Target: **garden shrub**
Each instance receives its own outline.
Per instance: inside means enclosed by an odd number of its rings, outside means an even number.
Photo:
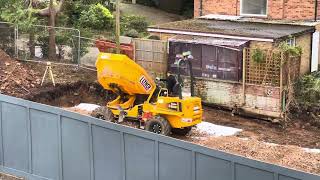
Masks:
[[[80,15],[79,21],[79,25],[83,28],[90,28],[98,30],[112,30],[113,26],[113,16],[109,10],[105,7],[99,3],[95,5],[90,5],[88,11],[82,11]]]
[[[125,33],[125,32],[133,29],[137,31],[139,33],[146,33],[148,28],[149,24],[146,19],[145,17],[139,16],[130,15],[128,16],[122,16],[121,19],[121,24],[122,32]]]
[[[134,29],[132,29],[130,30],[125,32],[124,35],[130,37],[134,38],[138,38],[140,36],[138,31]]]
[[[296,90],[295,94],[296,98],[298,101],[300,103],[307,106],[316,104],[316,105],[320,106],[320,71],[318,71],[311,74],[306,75],[299,78],[296,84],[295,90]]]

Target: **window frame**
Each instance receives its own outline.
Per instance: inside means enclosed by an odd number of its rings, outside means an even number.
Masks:
[[[295,47],[297,43],[296,41],[296,37],[293,37],[286,39],[286,44],[291,47]]]
[[[219,63],[223,62],[225,61],[221,61],[219,57],[219,53],[224,54],[229,54],[226,52],[219,52],[220,50],[229,49],[227,48],[222,47],[213,45],[201,44],[197,44],[201,46],[201,49],[200,66],[198,67],[193,66],[193,71],[194,77],[199,78],[208,78],[212,80],[218,81],[233,82],[240,82],[242,79],[243,66],[242,65],[242,55],[243,55],[242,51],[238,51],[234,54],[235,58],[234,60],[235,66],[233,67],[235,72],[235,74],[231,74],[231,76],[235,78],[229,78],[228,74],[224,74],[226,73],[230,73],[234,72],[232,71],[219,70]],[[176,68],[172,63],[174,62],[175,56],[174,54],[181,53],[185,50],[183,46],[188,46],[186,45],[192,46],[196,44],[185,42],[169,42],[169,53],[167,65],[168,65],[168,69],[174,72],[175,72]],[[204,48],[202,47],[215,48],[215,53],[210,55],[215,57],[215,61],[211,61],[210,59],[204,59]],[[205,70],[204,66],[207,65],[207,62],[213,62],[211,63],[217,67],[213,70]],[[204,74],[208,74],[209,76],[208,77],[204,76]],[[218,77],[222,74],[223,77]],[[182,52],[176,52],[176,50],[180,51]],[[214,73],[215,77],[213,75]]]
[[[268,0],[265,1],[267,1],[266,4],[266,14],[249,14],[243,13],[243,1],[245,0],[240,0],[240,16],[255,17],[262,17],[266,18],[268,15],[268,4],[269,4]]]

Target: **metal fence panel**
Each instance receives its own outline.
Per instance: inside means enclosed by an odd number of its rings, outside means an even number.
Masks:
[[[62,143],[63,175],[65,179],[69,179],[86,180],[90,179],[91,175],[90,168],[90,161],[91,163],[90,157],[90,153],[89,137],[90,139],[88,125],[84,122],[78,121],[75,119],[64,117],[62,119]]]
[[[154,158],[155,160],[154,154],[155,150],[154,149],[154,141],[147,139],[135,136],[129,134],[125,134],[124,137],[125,147],[125,168],[126,180],[148,179],[154,179],[155,168],[154,163]]]
[[[68,64],[76,64],[80,63],[81,49],[80,35],[80,31],[77,29],[62,27],[53,27],[41,25],[32,25],[33,29],[29,31],[18,29],[17,37],[16,41],[18,49],[17,55],[20,60],[50,61]],[[53,29],[55,38],[56,50],[53,59],[49,59],[49,37],[50,39],[52,29]]]
[[[4,22],[0,22],[0,49],[4,51],[9,55],[11,56],[15,56],[16,54],[17,49],[16,48],[16,40],[17,30],[16,26],[11,23]]]
[[[28,156],[29,158],[28,128],[28,124],[27,119],[28,115],[26,107],[21,106],[8,103],[3,103],[2,106],[2,131],[1,129],[3,144],[3,162],[5,166],[11,167],[18,170],[25,171],[29,172],[29,161]]]
[[[258,180],[319,180],[320,176],[310,174],[281,167],[210,149],[168,137],[161,136],[144,131],[106,122],[90,117],[70,112],[57,108],[39,104],[7,96],[0,95],[0,150],[1,162],[0,171],[33,180],[72,180],[76,179],[93,180],[100,180],[104,179],[111,180]]]
[[[192,175],[191,171],[192,167],[192,151],[181,148],[178,148],[172,145],[167,144],[163,143],[159,143],[159,174],[160,180],[174,179],[185,180],[192,180]]]
[[[96,180],[105,180],[107,176],[109,179],[116,180],[122,180],[122,152],[120,151],[121,147],[121,135],[119,131],[108,129],[94,125],[92,127],[93,136],[94,166],[94,172]]]
[[[32,172],[40,176],[47,177],[53,179],[58,179],[59,175],[59,153],[58,149],[59,145],[58,126],[58,116],[54,114],[47,113],[45,112],[32,109],[30,112],[31,134],[32,139],[31,143],[32,149]]]

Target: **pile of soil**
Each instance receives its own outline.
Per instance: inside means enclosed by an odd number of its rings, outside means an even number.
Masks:
[[[294,120],[285,127],[275,123],[268,121],[264,121],[260,119],[250,118],[238,116],[232,116],[230,112],[222,110],[217,109],[213,109],[209,107],[205,107],[204,112],[204,120],[215,124],[227,126],[241,129],[243,130],[240,134],[236,135],[241,138],[249,138],[255,140],[283,145],[291,145],[300,147],[320,149],[320,128],[313,126],[310,124],[298,119]]]
[[[30,95],[36,94],[43,90],[47,90],[51,88],[54,88],[48,74],[47,75],[43,86],[41,86],[41,81],[45,71],[47,67],[46,63],[42,62],[37,63],[20,61],[14,59],[7,55],[4,51],[0,50],[0,93],[17,97],[23,98],[30,97]],[[84,69],[77,66],[69,65],[56,64],[52,63],[52,70],[57,88],[60,85],[71,84],[75,82],[83,81],[88,82],[96,82],[96,72],[93,70]]]
[[[1,50],[0,51],[0,93],[1,93],[18,97],[21,97],[30,93],[30,89],[33,88],[37,87],[40,85],[41,81],[40,73],[34,70],[27,67],[22,63],[11,58],[5,53]]]
[[[0,180],[24,180],[24,178],[16,177],[8,174],[0,173]]]
[[[229,137],[211,137],[203,141],[199,141],[198,145],[199,144],[211,148],[243,156],[245,157],[283,166],[294,169],[316,174],[320,174],[320,153],[310,153],[296,146],[286,146],[282,145],[270,144],[255,140],[251,139],[242,139],[238,137],[231,136]]]

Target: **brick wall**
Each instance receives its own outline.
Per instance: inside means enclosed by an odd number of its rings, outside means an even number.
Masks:
[[[275,19],[296,20],[313,20],[315,15],[315,0],[268,0],[267,17],[270,19]],[[202,15],[212,14],[229,15],[240,15],[240,0],[202,0],[203,6]],[[194,13],[195,17],[200,17],[200,4],[201,0],[195,0],[195,6]],[[320,3],[319,1],[318,12],[318,16],[320,19]]]
[[[300,74],[305,74],[310,72],[311,51],[312,47],[311,43],[312,39],[312,34],[307,34],[297,37],[296,38],[296,45],[302,47],[301,63],[300,68]]]

